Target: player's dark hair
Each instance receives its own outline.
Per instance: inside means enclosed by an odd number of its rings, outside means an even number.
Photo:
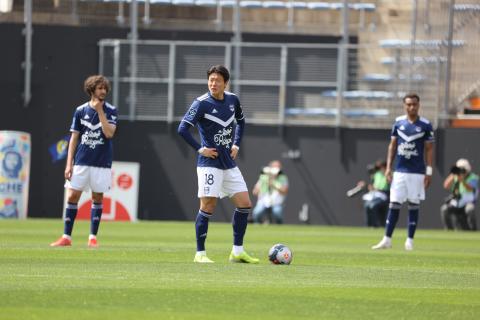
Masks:
[[[411,99],[416,99],[418,103],[419,101],[420,103],[420,98],[418,94],[414,93],[410,93],[406,94],[403,98],[403,102],[405,103],[406,99],[410,98]]]
[[[105,86],[107,93],[109,92],[111,88],[108,80],[105,76],[101,75],[92,75],[87,78],[84,83],[84,89],[85,93],[91,97],[95,91],[95,89],[98,85],[102,85]]]
[[[225,66],[221,65],[216,65],[211,67],[210,67],[208,71],[207,72],[207,80],[212,73],[216,73],[221,74],[225,82],[228,82],[230,77],[230,75],[228,70]]]

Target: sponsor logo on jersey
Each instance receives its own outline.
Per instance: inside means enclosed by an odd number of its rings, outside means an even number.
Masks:
[[[416,147],[415,143],[411,143],[406,142],[402,143],[398,146],[398,155],[405,157],[406,159],[410,159],[413,156],[418,156],[418,151],[414,148]]]
[[[218,131],[218,133],[214,135],[214,142],[218,145],[222,145],[226,147],[227,149],[229,148],[232,141],[232,137],[231,137],[233,129],[230,127],[228,128],[224,128]]]
[[[403,130],[401,131],[405,130],[405,128],[402,124],[402,126],[400,126],[399,130]]]
[[[91,149],[95,149],[97,145],[101,145],[105,144],[104,140],[101,136],[101,132],[99,131],[93,132],[95,131],[86,131],[82,136],[81,140],[81,144],[85,145],[91,148]]]
[[[90,118],[87,113],[84,117],[84,119],[90,119]]]
[[[212,115],[214,113],[218,113],[218,111],[214,108],[212,111]]]

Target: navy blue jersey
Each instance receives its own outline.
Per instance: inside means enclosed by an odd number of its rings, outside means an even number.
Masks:
[[[70,130],[72,132],[79,132],[79,141],[74,158],[74,165],[80,165],[105,168],[111,168],[113,156],[113,147],[111,139],[107,139],[102,131],[101,124],[98,114],[94,108],[87,102],[76,109],[73,118],[72,124]],[[115,125],[117,124],[117,109],[108,103],[104,103],[103,108],[104,112],[109,123]]]
[[[230,169],[236,167],[235,161],[230,156],[232,146],[234,142],[234,120],[243,121],[244,117],[241,105],[237,96],[232,93],[225,91],[223,100],[218,100],[211,96],[210,92],[196,98],[185,115],[182,121],[198,128],[201,140],[201,147],[215,148],[218,153],[218,157],[214,159],[199,155],[197,161],[197,166],[202,167],[213,167],[221,169]],[[242,137],[235,137],[236,140]]]
[[[434,142],[434,135],[432,125],[427,119],[420,117],[413,123],[409,121],[406,115],[397,118],[393,126],[391,136],[397,138],[397,149],[395,171],[400,172],[410,173],[425,174],[425,169],[424,148],[425,142]]]

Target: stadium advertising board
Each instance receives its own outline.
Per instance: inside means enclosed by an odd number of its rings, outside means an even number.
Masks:
[[[118,162],[114,161],[112,165],[112,188],[104,194],[103,206],[102,221],[136,221],[137,219],[139,176],[140,164],[132,162]],[[77,220],[90,220],[91,212],[91,191],[82,193],[78,206]],[[66,191],[65,193],[64,208],[63,212],[65,213],[66,199]]]
[[[30,134],[25,132],[11,131],[0,131],[0,218],[27,218],[29,184],[30,166],[31,144]]]

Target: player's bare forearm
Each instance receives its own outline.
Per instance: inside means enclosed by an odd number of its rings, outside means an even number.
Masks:
[[[396,154],[397,142],[396,138],[392,138],[390,142],[388,147],[387,158],[387,164],[385,174],[387,178],[387,179],[390,183],[392,180],[392,168],[394,160],[395,154]]]
[[[425,144],[425,148],[426,152],[425,153],[425,157],[426,165],[431,167],[433,164],[433,143],[429,142],[428,142],[426,143]]]
[[[73,168],[73,161],[76,149],[78,145],[79,137],[79,133],[77,132],[72,132],[70,139],[68,148],[66,166],[64,175],[66,179],[70,179],[72,174]]]
[[[425,145],[425,158],[426,164],[428,167],[432,167],[433,161],[433,143],[431,142],[426,142]],[[431,171],[429,174],[428,172],[426,173],[424,182],[425,188],[426,188],[430,187],[432,175],[431,177]]]

